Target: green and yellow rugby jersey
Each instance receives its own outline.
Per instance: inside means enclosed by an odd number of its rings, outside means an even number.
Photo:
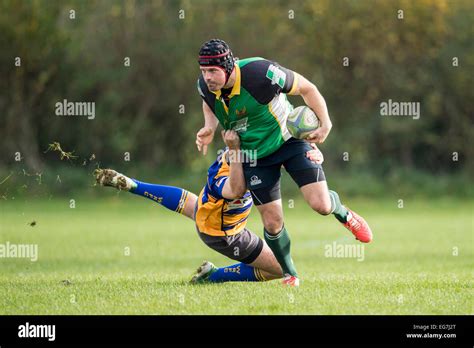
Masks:
[[[283,67],[274,62],[258,57],[254,57],[236,61],[236,82],[227,97],[227,104],[222,90],[215,92],[209,91],[202,75],[198,80],[198,90],[202,98],[212,110],[225,130],[232,129],[239,133],[241,141],[241,149],[247,151],[252,159],[258,159],[269,155],[274,152],[287,140],[291,137],[286,126],[287,117],[293,107],[286,98],[286,93],[291,93],[296,87],[296,74],[290,70]]]

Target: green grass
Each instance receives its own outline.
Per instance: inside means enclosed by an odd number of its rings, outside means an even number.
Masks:
[[[37,262],[16,258],[0,258],[0,314],[472,314],[473,224],[471,202],[451,199],[427,200],[405,200],[403,209],[397,208],[397,200],[351,200],[350,206],[365,216],[371,225],[375,236],[374,242],[365,247],[364,260],[325,257],[325,245],[333,243],[356,243],[334,218],[315,215],[302,201],[296,201],[294,209],[285,207],[286,224],[292,236],[293,257],[302,279],[300,289],[286,288],[277,281],[262,283],[233,283],[192,286],[187,283],[195,269],[205,258],[220,266],[231,264],[230,260],[207,248],[197,236],[192,221],[167,211],[150,201],[122,193],[118,196],[109,189],[100,200],[76,198],[76,209],[69,208],[69,198],[38,201],[0,200],[0,242],[38,244],[39,258]],[[260,235],[262,230],[257,211],[253,210],[248,227]],[[33,228],[27,224],[34,220],[38,223]],[[125,255],[126,247],[130,248],[130,256]],[[458,255],[452,255],[457,247]]]

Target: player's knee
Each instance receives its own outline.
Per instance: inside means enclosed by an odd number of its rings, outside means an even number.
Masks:
[[[269,233],[273,234],[277,234],[283,227],[283,217],[279,214],[272,213],[268,213],[263,216],[263,223],[265,228]]]
[[[283,222],[282,220],[280,221],[271,221],[264,223],[264,224],[266,231],[270,233],[271,234],[276,234],[282,230],[283,226]]]
[[[312,209],[322,215],[328,215],[331,213],[332,209],[330,200],[311,200],[309,203]]]

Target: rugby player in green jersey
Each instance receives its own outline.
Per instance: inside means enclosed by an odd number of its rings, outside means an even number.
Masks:
[[[284,224],[280,188],[280,172],[282,165],[299,187],[305,200],[312,209],[322,215],[332,214],[360,241],[366,243],[372,241],[372,232],[366,221],[360,216],[343,205],[337,193],[328,189],[324,172],[321,165],[309,160],[305,154],[312,148],[308,142],[320,144],[324,142],[332,127],[325,100],[315,85],[299,74],[283,67],[277,63],[258,57],[236,60],[229,46],[223,40],[214,39],[204,43],[200,49],[198,62],[202,73],[197,82],[197,88],[203,100],[202,104],[205,122],[204,127],[198,131],[196,139],[198,150],[206,154],[208,145],[212,142],[218,123],[226,130],[235,130],[241,139],[241,150],[247,159],[243,166],[247,186],[260,213],[264,227],[264,238],[280,264],[285,274],[284,283],[297,286],[299,282],[295,266],[290,254],[290,238]],[[306,105],[314,111],[320,120],[320,127],[304,140],[292,138],[286,126],[286,120],[293,107],[286,98],[286,94],[301,96]]]

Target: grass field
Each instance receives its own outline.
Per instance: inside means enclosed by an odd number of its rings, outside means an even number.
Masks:
[[[0,314],[473,314],[472,286],[473,264],[473,203],[446,198],[438,200],[406,200],[401,210],[396,200],[355,200],[349,205],[368,219],[374,232],[374,242],[365,246],[363,262],[351,257],[337,258],[325,256],[326,246],[335,242],[339,244],[356,243],[334,218],[318,216],[298,200],[293,208],[285,208],[286,224],[292,236],[293,257],[302,279],[300,289],[286,288],[277,281],[262,283],[230,283],[193,286],[187,283],[197,266],[206,258],[221,266],[233,263],[202,244],[195,231],[192,221],[168,211],[150,201],[123,193],[104,192],[104,200],[76,199],[73,210],[68,198],[40,201],[0,200],[0,243],[38,244],[39,254],[36,262],[20,258],[0,258]],[[260,236],[262,230],[257,211],[253,210],[249,225]],[[34,220],[36,225],[28,225]]]

